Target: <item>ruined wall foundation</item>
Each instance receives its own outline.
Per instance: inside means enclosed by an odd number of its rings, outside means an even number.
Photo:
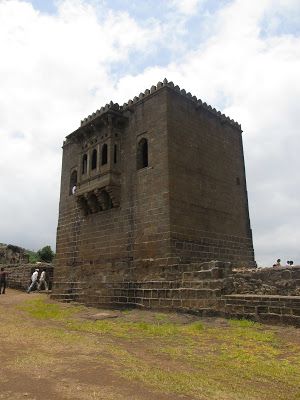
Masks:
[[[32,273],[38,268],[41,272],[44,268],[46,271],[47,281],[50,290],[52,288],[53,276],[53,265],[48,263],[44,263],[40,262],[42,263],[37,263],[33,264],[29,263],[23,264],[13,264],[3,265],[3,266],[8,274],[7,279],[7,287],[15,289],[26,290],[30,284],[31,278]]]
[[[86,270],[79,276],[87,278],[80,280],[76,279],[72,282],[58,281],[56,287],[60,290],[51,296],[63,301],[75,301],[92,307],[138,307],[148,309],[161,309],[167,311],[175,311],[195,313],[201,316],[220,316],[236,318],[248,318],[256,321],[289,324],[300,327],[300,282],[299,278],[300,267],[282,268],[275,270],[267,268],[259,271],[237,271],[233,269],[230,263],[213,261],[205,263],[197,263],[185,265],[173,265],[161,269],[160,274],[140,280],[129,279],[115,271],[117,277],[114,277],[114,273],[106,275],[94,274],[91,281],[90,276],[92,270]]]

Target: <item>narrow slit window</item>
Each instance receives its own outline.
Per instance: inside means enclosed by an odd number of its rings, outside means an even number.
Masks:
[[[107,162],[108,148],[107,144],[103,144],[102,149],[101,160],[102,160],[101,164],[103,165],[107,164]]]
[[[148,167],[148,143],[147,139],[144,138],[139,141],[137,149],[137,169],[141,169],[147,167]]]
[[[87,172],[87,154],[84,154],[82,160],[82,174],[86,174]]]
[[[97,151],[95,148],[92,153],[92,161],[91,168],[92,170],[96,169],[97,165]]]

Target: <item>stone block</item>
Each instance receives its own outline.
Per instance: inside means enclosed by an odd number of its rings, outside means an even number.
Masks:
[[[269,307],[268,310],[268,312],[272,314],[276,314],[281,315],[282,312],[280,307]]]
[[[173,297],[172,302],[172,307],[175,308],[179,308],[177,309],[181,308],[182,304],[182,300],[178,299],[174,299]]]
[[[166,308],[172,308],[172,299],[160,299],[159,302],[160,306]]]
[[[299,316],[300,318],[300,307],[296,308],[293,308],[292,310],[292,314],[295,316]]]
[[[299,316],[289,315],[282,315],[281,319],[281,323],[291,325],[298,327],[300,327],[300,318]]]

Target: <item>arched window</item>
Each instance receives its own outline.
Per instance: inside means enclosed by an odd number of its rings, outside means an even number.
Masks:
[[[92,170],[96,169],[97,165],[97,151],[95,148],[92,153],[92,159],[91,168]]]
[[[74,191],[75,193],[75,189],[72,189],[77,186],[77,170],[75,170],[71,173],[70,178],[69,195],[73,194]]]
[[[115,143],[114,148],[114,162],[116,165],[117,161],[117,146]]]
[[[108,149],[107,144],[103,144],[102,148],[101,159],[101,165],[103,165],[107,164],[107,159]]]
[[[87,154],[84,154],[82,160],[82,174],[86,174],[87,172]]]
[[[141,169],[147,167],[148,167],[148,143],[147,139],[144,138],[139,141],[137,149],[137,169]]]

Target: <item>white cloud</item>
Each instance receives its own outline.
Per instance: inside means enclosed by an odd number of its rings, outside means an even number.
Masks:
[[[250,208],[256,253],[258,262],[271,264],[277,257],[293,259],[300,264],[299,240],[300,188],[298,147],[300,119],[299,101],[300,37],[288,29],[294,26],[295,15],[299,15],[299,2],[292,0],[233,1],[217,11],[211,19],[210,35],[205,42],[196,41],[192,50],[187,51],[183,43],[189,29],[188,18],[199,11],[200,1],[171,1],[173,16],[168,23],[153,19],[141,21],[134,20],[128,13],[109,10],[100,6],[96,9],[82,1],[69,0],[61,2],[56,16],[41,15],[28,4],[17,1],[0,2],[0,44],[2,59],[0,66],[0,130],[2,146],[0,152],[1,178],[6,189],[0,193],[2,230],[0,239],[38,248],[54,239],[58,199],[60,156],[59,150],[64,136],[77,127],[81,119],[112,99],[121,103],[133,97],[165,77],[223,111],[241,123],[244,130],[244,143]],[[119,76],[112,73],[112,67],[134,63],[147,54],[157,54],[157,49],[168,46],[174,51],[177,45],[178,52],[171,63],[162,67],[158,59],[155,66],[141,70],[136,77],[123,71]]]
[[[174,7],[176,11],[183,15],[190,16],[196,13],[198,7],[200,2],[199,0],[171,0],[170,3],[171,7]]]
[[[299,221],[300,211],[300,180],[299,176],[300,160],[299,156],[300,140],[298,130],[300,123],[300,82],[299,78],[300,62],[300,36],[287,35],[262,37],[260,28],[262,19],[274,5],[273,1],[255,2],[246,2],[237,0],[216,14],[214,35],[198,50],[186,54],[186,60],[178,65],[174,63],[164,68],[152,68],[135,77],[136,86],[140,87],[142,82],[149,84],[166,75],[170,79],[204,100],[215,106],[221,105],[226,114],[240,122],[244,130],[244,139],[251,217],[257,260],[260,264],[272,264],[272,260],[282,256],[295,259],[300,263],[300,253],[298,244],[300,240]],[[120,88],[121,92],[133,85],[132,76],[120,79]],[[291,7],[293,2],[287,3],[283,6]]]
[[[60,170],[60,148],[64,137],[78,126],[80,120],[109,98],[113,81],[109,74],[111,66],[115,63],[126,61],[131,51],[135,51],[149,47],[157,39],[160,27],[152,23],[150,27],[140,25],[126,13],[113,12],[99,9],[95,10],[92,6],[81,1],[60,1],[57,15],[44,15],[35,10],[29,3],[13,0],[0,2],[0,46],[1,52],[0,75],[0,130],[1,140],[0,161],[2,185],[5,189],[0,192],[1,210],[1,240],[37,248],[48,242],[54,243],[57,216]],[[93,95],[97,91],[97,98]]]

